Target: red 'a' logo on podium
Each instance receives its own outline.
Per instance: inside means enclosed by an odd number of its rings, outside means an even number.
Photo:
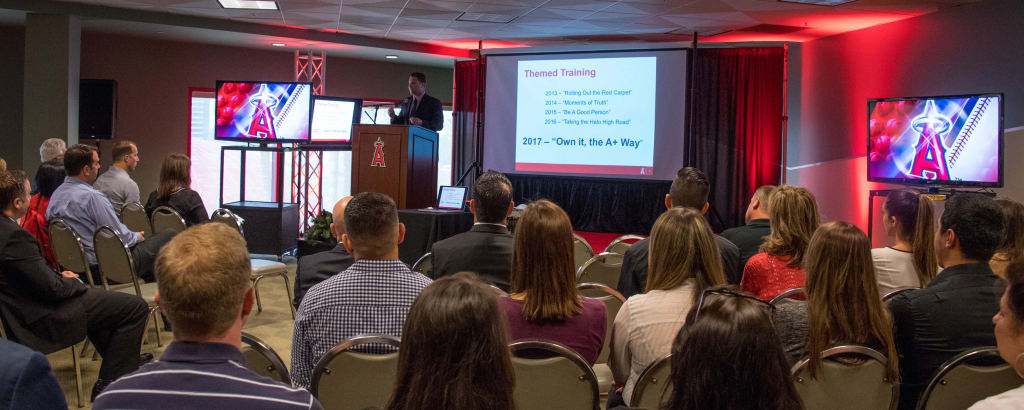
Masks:
[[[384,144],[381,137],[379,137],[374,144],[375,148],[373,158],[371,163],[371,167],[378,167],[385,168],[386,166],[384,158],[383,148]]]

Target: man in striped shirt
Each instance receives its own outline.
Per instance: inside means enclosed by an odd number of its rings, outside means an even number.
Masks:
[[[400,337],[407,313],[421,290],[431,283],[431,279],[412,271],[398,259],[398,245],[404,238],[405,226],[398,221],[397,207],[392,199],[381,193],[362,193],[353,197],[344,211],[345,232],[340,240],[356,260],[348,269],[323,281],[312,288],[302,300],[295,321],[292,348],[292,376],[295,386],[310,387],[313,369],[323,355],[342,341],[361,334],[385,334]],[[388,353],[388,346],[369,345],[360,351],[370,353]]]
[[[244,239],[234,230],[223,224],[213,223],[194,226],[179,234],[161,250],[154,267],[158,285],[157,302],[173,326],[174,338],[158,362],[149,364],[115,381],[98,396],[93,409],[125,408],[238,409],[322,409],[321,405],[305,389],[296,389],[253,372],[242,366],[241,330],[252,309],[254,294],[250,284],[250,262]]]

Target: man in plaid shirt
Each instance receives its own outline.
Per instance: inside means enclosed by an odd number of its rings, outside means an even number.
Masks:
[[[298,387],[308,388],[311,382],[312,372],[318,360],[331,349],[346,339],[363,334],[386,334],[400,337],[406,316],[415,298],[432,280],[413,271],[398,259],[398,245],[404,239],[405,227],[398,220],[397,208],[393,200],[384,194],[367,192],[354,196],[344,211],[345,232],[340,240],[356,261],[349,268],[311,288],[301,302],[295,322],[292,349],[292,381]],[[364,350],[369,353],[388,353],[391,349],[385,346],[371,346]]]

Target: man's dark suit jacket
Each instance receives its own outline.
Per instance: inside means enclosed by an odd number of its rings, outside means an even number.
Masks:
[[[41,254],[36,239],[9,218],[0,215],[0,301],[4,324],[16,341],[46,354],[56,351],[81,341],[86,335],[86,319],[84,307],[76,297],[86,292],[87,286],[77,279],[64,278],[50,268]]]
[[[440,131],[443,127],[444,122],[442,104],[440,100],[424,93],[419,104],[414,113],[409,111],[414,98],[410,96],[403,100],[400,105],[401,111],[396,117],[392,119],[391,124],[396,125],[403,125],[408,124],[409,117],[415,117],[422,120],[422,127],[435,131]]]
[[[770,234],[770,219],[756,219],[743,226],[728,229],[722,232],[720,236],[727,239],[737,246],[740,252],[741,264],[741,270],[752,256],[759,252],[759,248],[764,241],[764,238]]]
[[[335,248],[302,257],[298,260],[294,290],[294,296],[293,305],[298,308],[306,292],[312,287],[326,279],[345,270],[355,262],[353,256],[346,251],[343,244],[339,242]]]
[[[645,288],[648,269],[648,251],[650,238],[645,238],[633,244],[626,252],[624,256],[617,288],[620,293],[627,298],[633,295],[643,293]],[[720,236],[715,235],[715,240],[720,250],[723,261],[723,268],[728,284],[738,284],[741,276],[743,267],[740,263],[739,249],[730,241]]]
[[[488,224],[476,224],[467,232],[434,243],[432,247],[432,261],[433,271],[431,275],[433,279],[463,271],[469,271],[477,273],[483,281],[490,283],[508,292],[510,286],[511,264],[513,248],[513,237],[504,226]]]
[[[0,387],[0,410],[37,409],[68,409],[67,404],[61,389],[51,372],[49,363],[44,355],[13,342],[0,339]]]
[[[962,351],[976,347],[996,345],[992,318],[999,309],[1000,297],[999,280],[987,263],[973,263],[952,266],[945,269],[924,289],[902,292],[889,301],[895,327],[895,340],[900,358],[899,363],[901,374],[900,409],[913,409],[921,393],[941,365]]]

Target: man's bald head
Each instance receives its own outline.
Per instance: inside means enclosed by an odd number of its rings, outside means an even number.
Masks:
[[[332,233],[340,240],[342,234],[345,233],[344,217],[344,212],[347,205],[352,198],[352,196],[347,196],[342,198],[334,205],[333,212],[333,221],[330,226]]]

